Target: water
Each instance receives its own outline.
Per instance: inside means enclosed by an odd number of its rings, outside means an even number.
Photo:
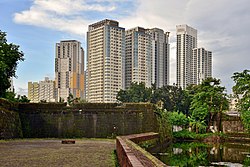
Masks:
[[[191,167],[194,166],[217,166],[240,167],[250,167],[250,144],[237,144],[233,143],[215,144],[209,144],[194,142],[188,143],[177,143],[171,144],[164,148],[158,149],[153,149],[149,150],[152,154],[169,166]]]

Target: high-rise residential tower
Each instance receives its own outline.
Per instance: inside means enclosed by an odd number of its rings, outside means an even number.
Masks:
[[[64,99],[65,102],[71,93],[74,97],[80,98],[83,98],[84,94],[84,52],[79,41],[73,40],[67,40],[63,41],[60,41],[62,42],[56,44],[56,48],[55,69],[55,79],[56,97],[57,101]]]
[[[137,27],[132,29],[126,30],[126,45],[125,58],[126,56],[125,63],[125,77],[126,75],[125,82],[125,88],[129,88],[132,82],[138,82],[136,83],[144,82],[146,87],[150,87],[152,82],[152,43],[151,35],[145,31],[147,30],[141,27]]]
[[[163,33],[165,32],[161,29],[157,28],[153,28],[151,29],[147,29],[147,34],[148,32],[151,36],[152,52],[152,82],[157,88],[168,85],[169,83],[169,57],[170,51],[169,36],[169,32]]]
[[[187,25],[178,25],[176,26],[177,36],[177,54],[176,52],[177,58],[177,72],[176,70],[177,76],[177,86],[181,87],[184,89],[190,84],[192,83],[191,80],[192,75],[191,70],[192,59],[193,49],[196,48],[197,48],[197,30]]]
[[[37,82],[28,82],[28,100],[29,98],[30,102],[35,103],[41,102],[39,100],[39,83]]]
[[[202,81],[203,80],[209,77],[212,77],[212,52],[210,51],[208,51],[203,48],[196,48],[194,49],[193,49],[191,69],[192,76],[191,79],[191,84],[199,85]]]
[[[124,76],[125,68],[125,28],[119,27],[119,23],[116,21],[107,19],[93,24],[89,26],[87,34],[87,70],[88,74],[87,85],[87,100],[90,102],[102,102],[106,103],[111,102],[116,102],[116,97],[117,93],[120,89],[124,89],[125,74]]]
[[[54,102],[55,102],[55,81],[51,80],[47,77],[46,76],[44,81],[39,81],[39,101]]]

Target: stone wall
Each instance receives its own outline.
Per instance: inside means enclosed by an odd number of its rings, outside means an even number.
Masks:
[[[19,113],[22,125],[23,136],[28,138],[30,137],[34,138],[53,137],[63,137],[61,138],[70,137],[68,138],[77,137],[100,137],[104,138],[109,137],[114,137],[117,135],[125,135],[129,134],[142,133],[152,131],[158,131],[158,127],[155,115],[154,114],[154,109],[153,105],[149,104],[125,104],[121,105],[115,104],[95,104],[91,103],[77,106],[73,107],[67,107],[64,105],[56,106],[56,104],[50,104],[54,107],[48,107],[48,105],[42,104],[29,104],[19,104]]]
[[[235,116],[233,116],[223,115],[222,119],[222,123],[221,124],[223,133],[238,133],[247,132],[244,129],[242,122],[240,118],[241,117]]]
[[[13,104],[8,102],[8,101],[1,99],[0,100],[0,139],[21,138],[22,136],[21,122],[20,121],[18,112],[12,111],[10,111],[14,108]]]

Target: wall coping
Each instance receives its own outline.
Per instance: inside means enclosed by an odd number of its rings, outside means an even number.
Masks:
[[[142,148],[138,145],[136,143],[153,139],[159,138],[159,133],[150,132],[148,133],[136,134],[125,136],[118,136],[116,139],[116,144],[117,154],[120,166],[123,167],[142,167],[146,166],[145,163],[148,166],[164,167],[168,166],[162,162],[158,159]]]

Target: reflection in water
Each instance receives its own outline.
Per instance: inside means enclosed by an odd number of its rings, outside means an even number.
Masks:
[[[190,167],[193,166],[226,166],[233,167],[250,166],[250,145],[236,144],[229,143],[212,145],[203,143],[191,142],[193,143],[176,143],[172,144],[166,148],[157,151],[157,153],[153,151],[152,155],[154,155],[166,164],[170,166]]]

